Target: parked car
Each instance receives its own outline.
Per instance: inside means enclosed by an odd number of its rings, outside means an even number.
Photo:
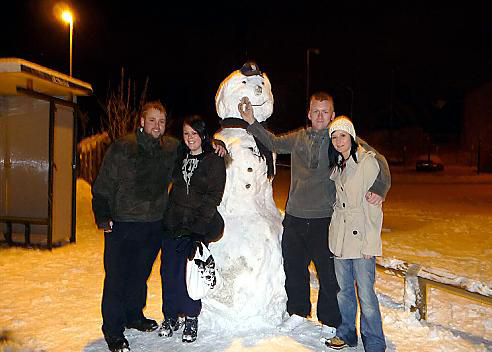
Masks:
[[[443,171],[444,170],[444,166],[440,158],[431,155],[431,156],[422,157],[417,160],[416,163],[416,171],[429,172],[439,171]]]

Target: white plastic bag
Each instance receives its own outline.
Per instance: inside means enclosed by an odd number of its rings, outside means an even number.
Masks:
[[[221,282],[221,278],[216,270],[214,258],[206,246],[202,242],[201,245],[203,250],[201,255],[198,247],[194,257],[192,260],[187,260],[186,269],[186,283],[188,294],[193,300],[198,300],[203,298],[213,291],[219,289]]]

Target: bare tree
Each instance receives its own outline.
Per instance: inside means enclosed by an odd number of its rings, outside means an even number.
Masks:
[[[136,81],[128,77],[126,86],[124,68],[121,68],[121,74],[119,86],[116,91],[108,88],[108,96],[106,106],[107,120],[102,122],[103,129],[107,131],[112,142],[132,131],[136,130],[140,113],[146,99],[149,78],[147,77],[138,101],[137,98],[137,86]]]

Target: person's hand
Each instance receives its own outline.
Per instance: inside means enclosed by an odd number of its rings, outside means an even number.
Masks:
[[[203,245],[201,241],[193,239],[192,242],[190,249],[190,251],[187,258],[191,261],[195,256],[197,250],[199,250],[200,255],[203,255]]]
[[[212,146],[214,150],[214,151],[218,156],[223,157],[227,154],[227,150],[224,145],[219,143],[214,143],[216,142],[212,141]]]
[[[191,233],[190,231],[185,229],[181,229],[181,230],[173,232],[172,235],[173,239],[176,240],[184,238],[191,238]]]
[[[253,124],[255,120],[252,106],[250,101],[248,97],[243,97],[238,105],[238,109],[241,116],[244,120],[250,124]]]
[[[102,229],[103,229],[104,233],[110,233],[112,232],[113,222],[114,221],[110,220],[104,223],[105,224],[100,224],[98,227]]]
[[[364,259],[372,259],[373,257],[374,256],[363,254],[362,255]]]
[[[384,200],[381,196],[375,193],[368,191],[365,196],[366,200],[371,204],[376,205],[380,205]]]

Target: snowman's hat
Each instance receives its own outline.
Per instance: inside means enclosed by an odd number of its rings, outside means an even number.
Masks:
[[[256,62],[252,61],[247,61],[242,67],[240,70],[241,73],[246,76],[260,75],[262,74]]]

